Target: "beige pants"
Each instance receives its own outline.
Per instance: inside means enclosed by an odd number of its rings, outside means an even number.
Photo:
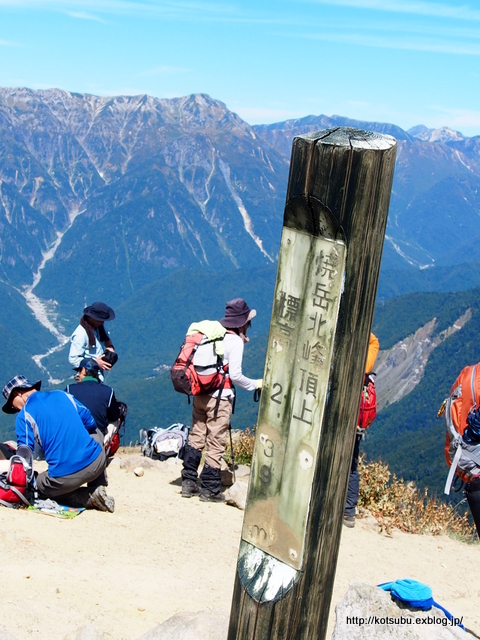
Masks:
[[[220,401],[216,418],[214,416],[217,399],[209,395],[201,395],[193,397],[193,424],[192,429],[189,435],[188,444],[201,452],[206,445],[206,457],[205,462],[212,468],[220,469],[222,457],[225,451],[226,440],[232,412],[232,405],[230,399],[222,399]]]

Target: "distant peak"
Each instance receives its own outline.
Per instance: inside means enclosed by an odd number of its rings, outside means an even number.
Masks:
[[[408,130],[408,133],[414,138],[430,142],[446,142],[463,140],[464,138],[462,133],[445,126],[437,129],[432,129],[422,125],[418,125]]]

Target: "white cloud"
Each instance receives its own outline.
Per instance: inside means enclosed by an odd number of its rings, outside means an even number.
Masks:
[[[67,16],[68,15],[73,18],[78,19],[93,21],[102,22],[100,23],[105,23],[105,21],[98,17],[94,15],[88,13],[82,12],[67,12]]]
[[[449,42],[441,39],[416,37],[411,34],[407,34],[400,36],[396,34],[382,35],[378,35],[370,33],[348,33],[331,30],[327,32],[311,34],[293,33],[284,33],[281,37],[293,37],[303,39],[317,40],[356,45],[388,49],[418,51],[459,55],[465,55],[480,56],[480,43],[473,42],[457,41],[453,40]]]
[[[121,14],[140,16],[178,17],[214,17],[229,16],[234,17],[237,12],[234,6],[223,2],[198,2],[194,0],[179,1],[173,0],[145,0],[141,1],[125,0],[0,0],[0,6],[6,6],[16,8],[34,8],[38,10],[54,10],[77,13],[77,17],[90,16],[89,11],[96,13]],[[95,19],[90,17],[84,19]]]
[[[472,21],[480,21],[480,10],[470,8],[467,4],[459,5],[451,5],[443,3],[429,2],[413,2],[393,0],[306,0],[312,3],[339,6],[345,6],[354,8],[416,15],[432,17]]]
[[[431,108],[439,114],[435,117],[435,121],[444,123],[445,121],[449,123],[448,127],[461,129],[476,128],[480,128],[480,111],[464,109],[453,109],[439,106],[435,106]],[[436,125],[440,127],[444,125]]]

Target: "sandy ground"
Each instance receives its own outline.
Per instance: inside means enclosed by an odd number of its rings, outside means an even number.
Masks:
[[[180,495],[180,465],[161,463],[155,468],[146,469],[143,478],[121,468],[118,459],[109,467],[110,492],[116,499],[115,514],[87,511],[72,520],[63,520],[22,510],[0,509],[0,545],[2,556],[3,587],[0,627],[20,640],[31,638],[71,640],[85,624],[91,624],[106,639],[135,640],[177,612],[230,608],[243,515],[238,509],[221,504],[200,503],[197,498],[182,499]],[[444,537],[416,536],[395,532],[391,538],[374,532],[371,522],[359,520],[355,529],[343,529],[341,547],[330,617],[329,639],[334,625],[334,605],[341,600],[352,582],[379,583],[409,576],[432,586],[434,598],[457,617],[464,616],[464,624],[480,637],[480,545],[466,545]]]

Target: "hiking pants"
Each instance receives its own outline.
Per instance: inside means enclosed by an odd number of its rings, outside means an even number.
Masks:
[[[362,434],[357,434],[353,454],[348,485],[346,505],[344,512],[346,516],[355,516],[359,493],[359,482],[358,463],[360,442],[362,438]]]
[[[66,476],[53,478],[48,475],[48,470],[39,474],[36,480],[37,487],[40,499],[45,499],[50,498],[63,505],[75,508],[79,508],[86,507],[91,494],[96,487],[103,483],[104,473],[105,475],[106,459],[105,452],[102,446],[100,454],[90,465],[72,474]],[[97,430],[93,437],[98,442],[103,439],[103,434]],[[88,483],[87,487],[81,486]]]
[[[467,499],[468,504],[473,517],[478,536],[480,539],[480,479],[476,479],[466,484],[465,491],[465,495]]]
[[[232,405],[230,399],[221,399],[219,405],[216,418],[214,415],[217,399],[209,395],[199,395],[193,397],[193,425],[188,440],[189,445],[200,452],[206,447],[205,463],[211,468],[220,470],[222,457],[224,453],[227,439],[227,434],[230,423],[232,409]]]

